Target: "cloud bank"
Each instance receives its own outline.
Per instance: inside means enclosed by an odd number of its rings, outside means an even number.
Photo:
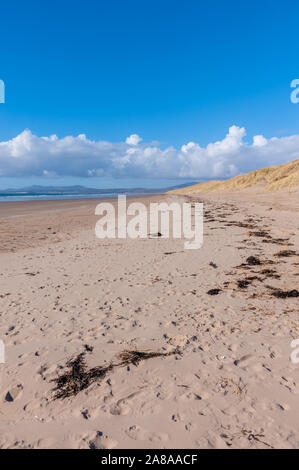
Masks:
[[[95,176],[169,178],[219,178],[232,176],[266,166],[284,163],[299,157],[299,135],[279,138],[275,137],[268,139],[261,135],[256,135],[251,143],[246,142],[246,132],[243,127],[231,126],[227,134],[222,140],[210,143],[205,147],[201,147],[199,143],[190,142],[177,149],[171,146],[163,149],[156,144],[143,143],[142,139],[136,134],[132,134],[124,142],[112,143],[114,142],[89,140],[84,134],[59,138],[55,135],[48,137],[39,137],[26,130],[11,140],[0,142],[0,176],[13,177],[40,176],[50,177],[59,176],[70,176],[91,177]]]

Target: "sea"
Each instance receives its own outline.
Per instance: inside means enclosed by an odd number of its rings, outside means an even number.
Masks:
[[[6,193],[1,193],[0,189],[0,202],[34,201],[49,200],[61,200],[80,199],[103,198],[115,198],[119,195],[134,196],[140,196],[152,194],[162,194],[165,190],[154,190],[139,190],[121,189],[119,190],[115,189],[112,190],[106,190],[102,192],[88,192],[84,193],[84,191],[76,192],[49,192],[45,191],[39,193],[27,191],[19,192],[20,191]]]

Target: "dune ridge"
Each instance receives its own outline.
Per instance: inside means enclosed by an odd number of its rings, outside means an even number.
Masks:
[[[257,185],[261,186],[261,190],[271,191],[294,188],[295,186],[299,186],[299,159],[295,159],[288,163],[264,168],[231,178],[224,181],[220,180],[214,180],[190,186],[169,192],[173,194],[181,194],[202,192],[223,191],[240,191]]]

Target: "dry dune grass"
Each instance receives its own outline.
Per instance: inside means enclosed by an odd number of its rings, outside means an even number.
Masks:
[[[299,186],[299,159],[296,159],[288,163],[277,166],[272,166],[258,170],[223,181],[219,180],[215,180],[201,183],[177,190],[171,191],[171,193],[180,194],[194,192],[229,191],[243,190],[244,189],[249,188],[258,184],[262,184],[264,190],[277,190],[286,188],[290,188],[295,186]]]

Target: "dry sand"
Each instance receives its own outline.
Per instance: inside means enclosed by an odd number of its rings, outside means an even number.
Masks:
[[[281,250],[298,250],[298,194],[285,192],[259,194],[252,192],[200,195],[205,204],[204,243],[200,250],[184,250],[183,241],[157,238],[133,240],[98,240],[94,234],[96,200],[90,200],[0,204],[0,276],[0,337],[6,345],[6,364],[0,364],[1,381],[0,400],[0,448],[299,448],[299,414],[298,401],[299,365],[290,361],[291,341],[299,337],[298,298],[280,298],[273,295],[277,289],[288,291],[298,288],[298,256],[274,256]],[[168,352],[180,347],[176,355],[148,359],[138,364],[116,368],[74,397],[54,400],[51,381],[66,371],[66,361],[84,351],[86,344],[94,348],[85,354],[88,367],[107,364],[125,349],[146,349]],[[179,196],[154,196],[141,201],[176,200]],[[262,265],[248,265],[245,261],[250,256],[260,258]],[[210,289],[221,289],[217,295],[208,295]]]

